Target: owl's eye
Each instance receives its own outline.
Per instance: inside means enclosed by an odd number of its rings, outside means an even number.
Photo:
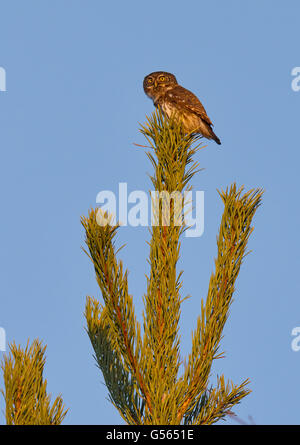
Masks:
[[[166,79],[166,77],[164,76],[160,76],[159,79],[159,81],[164,82]]]
[[[153,82],[153,78],[148,78],[147,82],[148,84],[152,84]]]

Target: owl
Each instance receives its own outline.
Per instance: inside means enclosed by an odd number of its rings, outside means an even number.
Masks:
[[[174,114],[182,119],[183,126],[186,133],[198,133],[208,139],[213,139],[219,146],[221,142],[212,129],[213,125],[199,99],[191,92],[178,84],[176,78],[173,74],[166,72],[158,71],[147,75],[144,79],[143,85],[146,95],[152,99],[155,106],[160,107],[163,113],[169,117]]]

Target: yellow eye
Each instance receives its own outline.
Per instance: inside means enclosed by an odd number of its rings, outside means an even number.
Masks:
[[[149,84],[153,83],[153,79],[152,78],[148,78],[147,83]]]
[[[165,76],[161,76],[158,78],[160,79],[158,80],[162,82],[166,80]]]

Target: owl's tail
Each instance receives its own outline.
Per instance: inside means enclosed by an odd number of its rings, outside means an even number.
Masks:
[[[220,140],[216,135],[212,129],[210,127],[210,131],[211,137],[218,145],[221,145],[221,141]]]

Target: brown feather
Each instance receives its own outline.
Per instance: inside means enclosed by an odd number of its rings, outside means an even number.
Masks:
[[[170,73],[161,71],[157,72],[154,72],[145,77],[143,85],[145,93],[152,99],[154,104],[156,107],[160,106],[164,114],[165,114],[169,117],[174,114],[178,116],[182,120],[185,132],[190,133],[194,132],[199,133],[206,138],[215,140],[217,144],[221,144],[220,140],[215,134],[212,128],[213,124],[207,114],[205,109],[199,99],[190,91],[179,85],[174,75]]]

